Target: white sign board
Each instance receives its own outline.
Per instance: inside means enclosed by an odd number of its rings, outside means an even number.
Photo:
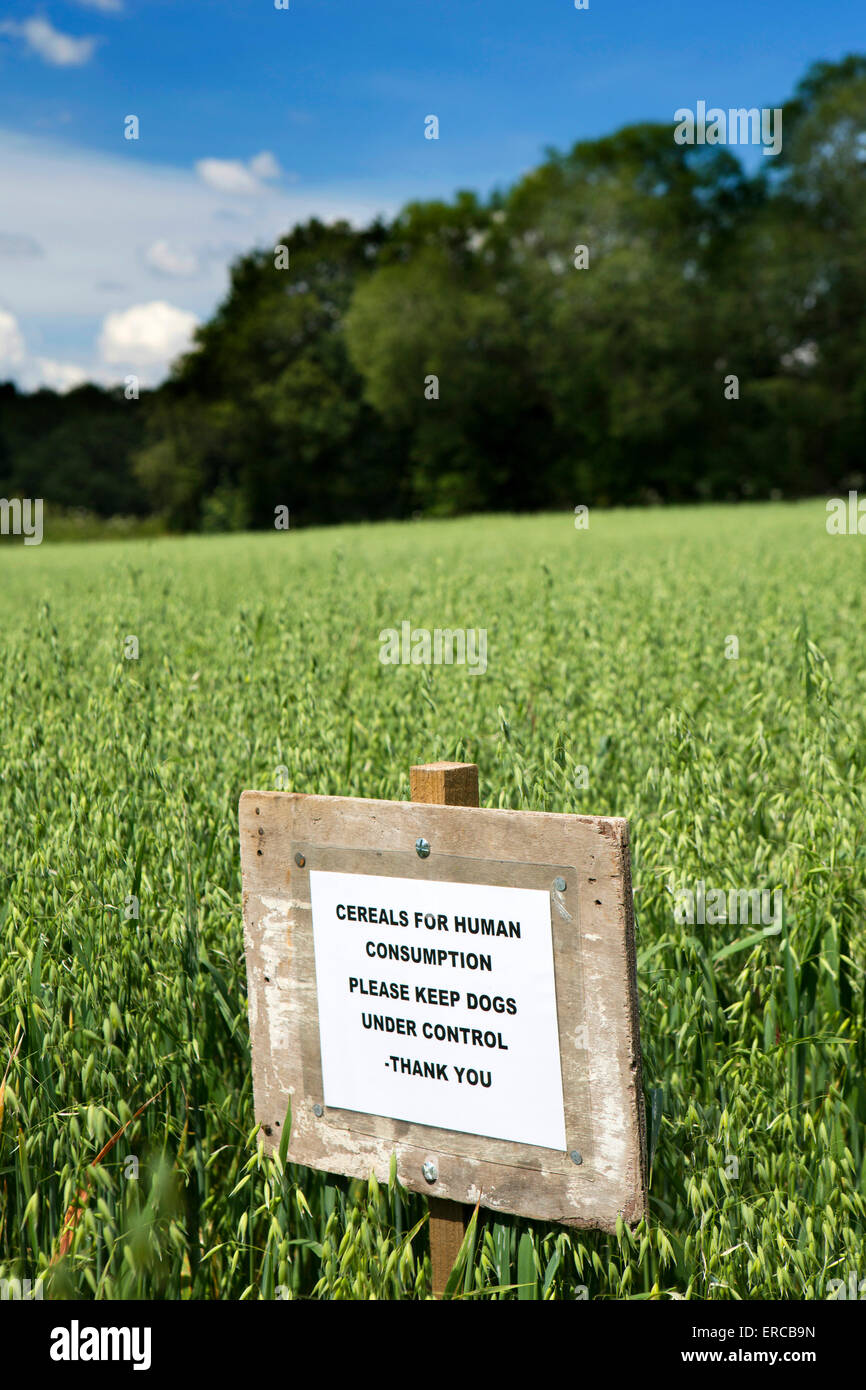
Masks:
[[[556,1150],[566,1149],[549,893],[528,889],[310,870],[310,884],[324,1099],[326,1105]]]
[[[491,1210],[609,1231],[646,1215],[646,1160],[627,825],[618,818],[255,791],[243,793],[240,809],[245,935],[255,1107],[267,1148],[282,1148],[286,1161],[353,1178],[397,1179],[410,1190]]]

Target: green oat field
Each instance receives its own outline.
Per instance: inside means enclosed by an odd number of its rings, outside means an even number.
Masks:
[[[415,1299],[431,1297],[425,1200],[389,1183],[346,1182],[265,1156],[252,1109],[236,807],[241,790],[285,785],[300,792],[408,799],[409,764],[447,758],[479,763],[482,805],[625,816],[630,822],[650,1169],[650,1220],[610,1236],[485,1215],[472,1224],[448,1293],[494,1299],[823,1299],[866,1272],[866,1115],[864,758],[866,541],[827,534],[822,502],[600,513],[578,531],[570,514],[344,527],[321,531],[0,547],[4,652],[0,678],[0,1278],[41,1281],[45,1297],[188,1299]],[[407,620],[417,627],[486,628],[488,669],[381,665],[379,632]],[[782,931],[677,922],[674,894],[700,880],[721,888],[783,890]]]

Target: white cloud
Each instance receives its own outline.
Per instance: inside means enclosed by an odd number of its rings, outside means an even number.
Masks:
[[[104,362],[108,364],[123,364],[132,367],[167,367],[172,360],[190,347],[193,333],[199,321],[196,315],[178,308],[164,301],[153,301],[149,303],[134,305],[123,311],[109,314],[105,318],[98,346]]]
[[[30,368],[25,374],[31,389],[44,386],[61,393],[65,393],[85,383],[88,379],[88,373],[75,364],[65,363],[43,358],[35,358],[34,369]]]
[[[145,260],[150,267],[163,275],[180,278],[188,278],[197,274],[199,266],[197,256],[190,250],[175,246],[164,238],[154,242],[145,253]]]
[[[24,361],[26,354],[24,339],[15,316],[7,311],[0,309],[0,367],[17,366]]]
[[[297,224],[314,216],[327,223],[339,218],[364,226],[378,214],[391,215],[405,202],[405,187],[332,186],[287,190],[284,185],[261,184],[254,199],[229,198],[200,181],[192,170],[154,164],[128,154],[122,141],[117,155],[92,152],[51,135],[25,135],[0,127],[0,188],[16,191],[3,201],[1,225],[6,254],[15,253],[15,262],[0,258],[4,309],[14,315],[34,357],[81,366],[90,380],[108,384],[122,383],[125,371],[107,366],[96,350],[105,317],[162,296],[155,289],[155,259],[167,275],[170,261],[179,273],[184,257],[195,257],[198,272],[183,280],[178,273],[166,298],[199,321],[208,318],[227,291],[229,262],[256,246],[273,247]],[[165,373],[156,367],[138,374],[156,386]],[[23,366],[8,373],[24,382]]]
[[[46,19],[35,16],[22,22],[6,21],[0,25],[0,33],[5,33],[22,39],[30,50],[53,66],[82,66],[91,59],[98,40],[90,37],[75,38],[59,31]]]
[[[202,181],[211,188],[233,196],[254,194],[260,190],[260,183],[253,173],[241,162],[209,158],[197,161],[195,168]]]
[[[7,376],[9,367],[17,368],[15,373],[21,385],[28,390],[36,390],[43,386],[64,393],[88,381],[88,374],[81,366],[40,357],[33,358],[28,355],[24,338],[15,316],[7,311],[0,309],[0,380]]]
[[[264,180],[278,179],[282,173],[280,166],[274,155],[269,151],[263,151],[249,161],[249,168],[254,175]]]
[[[217,191],[234,196],[248,196],[262,191],[262,181],[278,179],[282,172],[274,155],[268,151],[263,151],[245,164],[238,160],[224,160],[208,158],[197,161],[195,168],[203,182]]]

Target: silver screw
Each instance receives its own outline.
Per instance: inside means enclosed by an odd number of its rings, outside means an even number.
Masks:
[[[581,1153],[577,1149],[570,1152],[569,1157],[574,1164],[579,1166],[584,1162]]]
[[[438,1178],[438,1170],[436,1164],[431,1160],[426,1160],[422,1166],[422,1172],[425,1179],[429,1184],[434,1184]]]
[[[317,1103],[313,1108],[314,1113],[317,1117],[321,1117],[324,1114],[322,1105]]]
[[[567,886],[565,879],[560,876],[555,878],[553,885],[554,890],[561,893],[565,891]]]
[[[430,853],[430,844],[423,838],[418,838],[415,845],[416,851],[419,857],[424,858],[428,857]]]

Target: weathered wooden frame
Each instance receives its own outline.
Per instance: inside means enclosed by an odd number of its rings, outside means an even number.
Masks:
[[[646,1213],[646,1163],[628,830],[624,819],[269,792],[248,791],[241,796],[239,814],[255,1107],[269,1147],[277,1148],[290,1097],[292,1106],[290,1161],[347,1176],[387,1180],[392,1153],[404,1187],[433,1196],[583,1228],[614,1229],[618,1215],[633,1224]],[[309,904],[309,870],[317,866],[429,879],[467,874],[466,880],[532,888],[551,881],[551,873],[566,878],[565,892],[550,892],[567,1145],[565,1153],[323,1106],[315,965]],[[439,1174],[433,1185],[424,1178],[421,1166],[432,1157]],[[420,859],[413,850],[419,836],[433,846],[429,859]]]

